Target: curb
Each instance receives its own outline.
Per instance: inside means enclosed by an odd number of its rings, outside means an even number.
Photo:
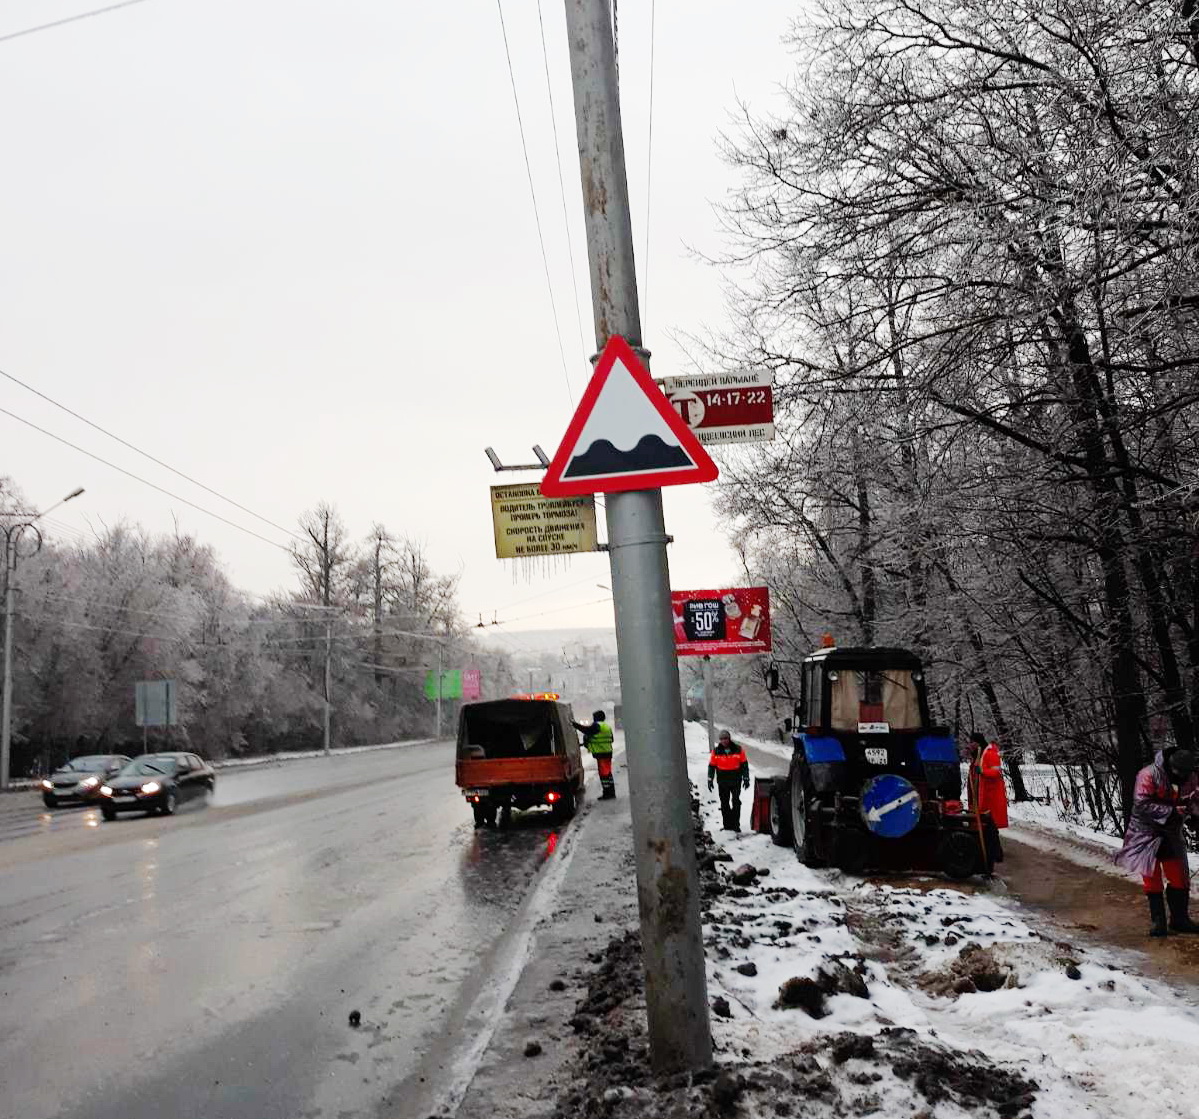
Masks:
[[[524,968],[459,1106],[450,1113],[457,1119],[548,1119],[557,1111],[558,1099],[585,1041],[570,1026],[596,965],[589,957],[603,950],[612,938],[639,924],[627,779],[618,782],[618,799],[613,803],[589,797],[585,811],[572,824],[573,862],[560,890],[555,911],[545,916],[535,929]],[[537,1055],[525,1055],[531,1041],[541,1047]],[[616,771],[627,774],[622,755]]]

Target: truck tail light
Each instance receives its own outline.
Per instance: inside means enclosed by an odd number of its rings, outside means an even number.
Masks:
[[[551,804],[559,800],[561,795],[557,792],[551,791],[546,794],[546,801]]]

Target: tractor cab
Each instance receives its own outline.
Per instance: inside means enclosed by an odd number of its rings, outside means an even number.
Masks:
[[[794,712],[790,773],[772,785],[771,833],[778,844],[792,843],[802,861],[811,866],[831,864],[856,873],[870,867],[896,869],[941,869],[956,878],[987,871],[999,856],[997,835],[989,821],[962,811],[960,763],[955,742],[947,730],[932,723],[922,663],[914,653],[900,648],[840,648],[828,646],[813,652],[801,662],[800,696]]]
[[[885,734],[895,731],[919,731],[930,726],[927,698],[920,661],[914,654],[902,649],[825,647],[808,656],[802,664],[801,692],[795,713],[795,727],[817,734],[830,733],[847,736]]]

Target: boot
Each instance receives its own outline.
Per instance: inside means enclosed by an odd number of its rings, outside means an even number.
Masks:
[[[1152,893],[1146,895],[1148,900],[1151,919],[1149,936],[1153,938],[1167,937],[1166,911],[1165,902],[1162,893]]]
[[[601,799],[605,800],[610,799],[615,799],[616,795],[614,781],[610,778],[601,779],[602,791]]]
[[[1170,914],[1169,927],[1172,932],[1199,934],[1199,925],[1192,921],[1188,914],[1189,889],[1184,888],[1166,887],[1166,899]]]

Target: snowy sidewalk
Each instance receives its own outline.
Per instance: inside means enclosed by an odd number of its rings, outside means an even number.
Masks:
[[[713,905],[708,929],[710,994],[727,997],[734,1016],[714,1019],[714,1033],[725,1054],[769,1059],[845,1030],[875,1038],[897,1027],[914,1030],[914,1038],[974,1057],[977,1062],[1036,1083],[1035,1101],[1029,1111],[993,1109],[996,1114],[1030,1114],[1039,1119],[1149,1119],[1160,1114],[1199,1116],[1190,1070],[1199,1046],[1199,1014],[1170,988],[1119,968],[1103,953],[1046,938],[1029,913],[1013,902],[952,889],[938,879],[901,889],[802,866],[789,849],[776,848],[766,835],[721,836],[717,800],[705,791],[701,805],[707,827],[732,857],[731,866],[747,863],[765,871],[741,898],[730,889]],[[856,1088],[860,1115],[961,1115],[964,1101],[933,1100],[890,1068],[871,1068],[883,1078],[866,1091]],[[864,979],[864,990],[850,982],[824,1000],[821,1017],[778,1005],[780,988],[786,981],[840,974],[842,968]],[[826,1072],[848,1102],[870,1061],[830,1059]],[[707,740],[705,727],[686,727],[691,778],[698,784],[706,776]]]

